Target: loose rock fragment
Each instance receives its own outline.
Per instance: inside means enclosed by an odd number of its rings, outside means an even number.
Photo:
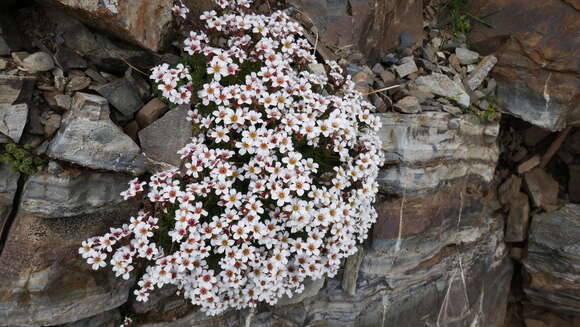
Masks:
[[[529,222],[530,209],[528,197],[524,193],[519,192],[511,199],[510,208],[507,224],[505,238],[506,242],[522,242],[527,238],[527,234]]]
[[[537,168],[525,174],[524,179],[525,185],[534,206],[535,207],[551,208],[550,207],[557,204],[559,185],[551,176],[542,169]]]
[[[97,92],[107,99],[114,107],[124,115],[128,116],[133,114],[141,108],[142,108],[144,104],[141,99],[138,91],[126,78],[122,78],[110,83],[97,87]]]
[[[462,87],[445,75],[438,73],[434,73],[427,76],[422,76],[416,79],[416,83],[419,85],[425,85],[429,87],[432,92],[438,95],[446,97],[451,99],[455,101],[464,107],[468,107],[470,103],[470,97],[465,91]]]
[[[421,112],[421,106],[419,102],[418,98],[417,98],[413,96],[407,96],[396,103],[395,107],[399,109],[401,112],[410,114],[417,113]]]
[[[462,65],[468,65],[476,63],[479,59],[479,55],[478,53],[465,48],[456,48],[455,50],[455,54],[457,58]]]
[[[27,122],[28,112],[29,112],[27,104],[20,104],[14,105],[0,104],[0,132],[6,136],[12,139],[12,141],[18,143],[22,135]]]
[[[411,55],[410,57],[406,57],[402,59],[401,60],[401,64],[394,67],[395,70],[400,77],[405,77],[409,75],[418,71],[418,67],[417,67],[413,57]]]
[[[99,96],[77,92],[74,97],[71,109],[66,115],[59,131],[48,147],[48,155],[55,159],[73,162],[85,167],[123,172],[139,175],[145,171],[145,163],[142,157],[140,148],[117,126],[109,118],[110,111],[106,99]]]
[[[465,83],[471,90],[475,90],[480,87],[483,82],[490,72],[494,67],[497,63],[498,59],[495,56],[491,55],[483,58],[483,59],[477,66],[473,72],[469,75],[465,81]]]
[[[167,105],[162,101],[156,98],[155,98],[138,111],[136,118],[140,128],[145,128],[155,121],[164,114],[167,110]]]
[[[27,71],[32,73],[41,72],[52,70],[55,66],[52,56],[47,53],[43,52],[38,52],[28,56],[22,60],[22,68]]]

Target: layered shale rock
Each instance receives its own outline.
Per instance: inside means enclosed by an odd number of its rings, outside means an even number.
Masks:
[[[471,35],[475,46],[484,53],[496,51],[499,59],[498,67],[493,71],[498,83],[498,103],[508,112],[538,126],[552,130],[560,130],[569,125],[580,123],[580,80],[577,76],[580,72],[580,50],[577,39],[577,32],[580,28],[579,10],[565,1],[490,0],[470,1],[472,15],[484,17],[488,26],[476,23]]]
[[[74,169],[63,169],[59,167],[38,173],[27,180],[23,188],[22,201],[19,209],[47,218],[57,218],[75,216],[97,212],[106,208],[113,208],[123,202],[120,192],[127,190],[128,183],[132,178],[131,176],[111,173]]]
[[[319,35],[321,45],[328,47],[329,52],[333,53],[338,51],[357,52],[373,58],[398,47],[409,47],[417,43],[421,42],[423,30],[422,0],[409,1],[391,0],[372,1],[368,0],[350,1],[343,0],[337,1],[321,0],[289,0],[289,4],[300,11],[299,20],[307,26],[314,26]]]
[[[0,312],[0,326],[51,326],[73,322],[97,315],[120,306],[126,302],[134,280],[125,281],[114,277],[113,273],[106,268],[95,273],[78,254],[79,244],[87,238],[108,231],[108,226],[119,225],[135,213],[135,205],[123,204],[112,209],[102,210],[89,215],[66,218],[44,219],[20,209],[16,216],[0,255]]]
[[[559,210],[534,216],[531,225],[527,257],[523,262],[529,281],[525,288],[525,292],[534,304],[545,307],[558,312],[580,316],[580,205],[569,204]]]
[[[16,194],[18,187],[18,182],[20,175],[18,172],[16,172],[7,165],[0,163],[0,234],[1,234],[8,219],[11,213],[13,208],[14,198]]]
[[[385,113],[380,116],[384,127],[380,131],[383,141],[383,149],[386,154],[387,166],[380,174],[379,179],[382,190],[392,193],[403,194],[429,191],[446,182],[469,176],[476,176],[487,183],[492,180],[499,153],[499,149],[495,143],[499,130],[499,123],[483,123],[472,115],[463,115],[456,117],[451,114],[443,112],[426,112],[416,115],[408,115],[393,113]]]
[[[173,0],[150,0],[146,1],[138,0],[106,0],[102,1],[82,0],[43,0],[42,2],[53,5],[65,7],[69,12],[90,25],[109,32],[116,36],[153,51],[159,51],[167,42],[173,20],[171,9],[173,5]]]

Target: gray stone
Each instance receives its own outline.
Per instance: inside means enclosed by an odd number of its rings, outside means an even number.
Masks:
[[[76,53],[65,46],[59,46],[55,55],[55,59],[64,70],[68,71],[72,69],[86,69],[88,65],[87,61],[81,56]]]
[[[498,61],[497,57],[491,55],[483,58],[481,62],[477,65],[473,72],[471,72],[465,81],[465,83],[471,90],[475,90],[480,87],[485,79],[491,71],[494,68]]]
[[[455,115],[459,115],[463,114],[463,110],[460,108],[455,106],[449,105],[443,105],[442,108],[445,112]]]
[[[393,82],[396,78],[396,77],[391,71],[387,70],[386,70],[380,74],[381,78],[384,83],[389,83]]]
[[[479,59],[479,55],[478,53],[465,48],[456,48],[455,50],[455,54],[457,58],[462,65],[468,65],[477,63]]]
[[[91,69],[87,69],[85,72],[86,75],[90,77],[98,84],[104,84],[108,83],[108,80],[106,79],[100,74],[96,71]]]
[[[23,51],[17,51],[11,53],[11,56],[18,65],[22,65],[25,58],[26,59],[29,55],[30,57],[30,53]]]
[[[18,186],[18,182],[20,174],[7,165],[0,162],[0,234],[2,233],[5,224],[12,210],[13,206],[14,199]]]
[[[396,102],[395,107],[398,108],[402,113],[415,114],[421,112],[421,106],[419,102],[419,99],[413,96],[408,96]]]
[[[0,133],[1,133],[10,138],[15,142],[18,143],[21,138],[28,119],[28,107],[26,104],[8,105],[4,104],[0,104]]]
[[[378,75],[382,74],[385,70],[385,68],[379,63],[378,63],[374,65],[372,69],[373,72]]]
[[[55,65],[54,61],[51,55],[45,52],[37,52],[29,56],[22,60],[22,68],[27,71],[32,73],[49,71],[53,69]]]
[[[71,323],[63,325],[62,327],[114,327],[118,326],[121,319],[121,315],[118,309],[114,309],[109,311],[104,312],[92,317],[87,318]]]
[[[510,200],[510,208],[506,228],[505,242],[523,242],[527,238],[530,213],[530,207],[528,197],[523,193],[519,192]]]
[[[411,55],[410,57],[406,57],[401,59],[401,63],[400,65],[394,66],[394,68],[397,73],[399,77],[405,77],[409,75],[418,71],[418,67],[417,67],[413,57]]]
[[[128,188],[128,184],[132,177],[127,175],[110,173],[87,171],[72,169],[55,169],[50,171],[43,171],[29,178],[24,186],[20,208],[39,217],[52,218],[70,217],[85,214],[90,214],[108,208],[113,208],[124,201],[120,194]]]
[[[61,109],[67,111],[70,109],[72,102],[72,98],[68,95],[62,94],[58,94],[54,96],[54,99],[56,103],[56,106]]]
[[[298,303],[304,301],[305,299],[313,297],[317,295],[324,285],[325,279],[323,278],[314,280],[307,278],[304,282],[304,290],[300,293],[295,293],[291,298],[286,295],[279,299],[276,305],[279,306],[284,306]]]
[[[8,104],[23,103],[28,101],[31,97],[34,84],[36,79],[32,77],[18,76],[4,75],[0,75],[0,104]]]
[[[124,115],[131,115],[143,107],[144,104],[140,97],[138,90],[125,78],[122,78],[110,83],[97,87],[97,92],[106,98],[110,103],[114,107]]]
[[[82,90],[86,88],[90,85],[92,81],[90,77],[84,76],[72,76],[70,80],[66,86],[66,91],[69,92],[73,92]]]
[[[309,64],[308,67],[308,69],[311,73],[324,76],[328,76],[327,75],[326,69],[323,64]]]
[[[534,206],[535,207],[549,208],[557,204],[558,197],[559,185],[547,172],[540,168],[537,168],[524,175],[524,184]]]
[[[529,282],[524,287],[524,291],[534,304],[554,310],[561,313],[571,314],[576,316],[580,315],[580,248],[577,243],[580,238],[580,205],[568,204],[559,210],[534,216],[531,223],[528,245],[527,255],[523,262],[526,272],[529,276]]]
[[[69,161],[89,168],[110,170],[138,175],[145,171],[145,164],[140,149],[130,137],[123,133],[123,131],[110,120],[109,115],[110,111],[106,99],[98,96],[82,93],[75,93],[71,110],[66,113],[61,128],[50,144],[47,155],[55,159]]]
[[[470,97],[465,91],[462,87],[445,75],[437,73],[432,74],[427,76],[421,76],[417,78],[416,83],[419,85],[424,85],[428,86],[433,93],[453,100],[459,104],[464,107],[468,107],[470,103]]]
[[[347,258],[344,268],[343,274],[342,285],[342,289],[348,294],[353,296],[356,294],[357,284],[360,266],[364,257],[364,249],[359,245],[357,253]]]
[[[186,120],[188,109],[186,106],[181,106],[171,110],[161,118],[139,132],[139,138],[145,155],[150,159],[154,161],[166,163],[176,167],[180,167],[182,160],[177,152],[190,142],[193,132],[193,128],[190,122]],[[171,129],[172,133],[166,133]]]
[[[580,203],[580,165],[570,165],[569,168],[569,176],[570,176],[568,189],[570,201],[576,203]]]

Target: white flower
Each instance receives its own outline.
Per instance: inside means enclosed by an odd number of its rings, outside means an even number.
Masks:
[[[152,290],[167,284],[176,285],[178,292],[211,316],[233,308],[256,307],[260,302],[275,304],[281,296],[303,291],[305,278],[316,279],[337,274],[342,259],[356,252],[356,244],[364,241],[377,217],[373,204],[378,188],[376,181],[383,159],[379,137],[380,119],[372,114],[373,107],[354,89],[355,85],[336,62],[326,62],[329,78],[304,71],[308,64],[316,62],[312,47],[302,36],[302,28],[281,11],[268,16],[251,13],[249,0],[216,0],[219,10],[206,12],[201,17],[206,26],[204,31],[190,33],[184,41],[185,60],[174,66],[164,64],[152,69],[151,77],[164,99],[174,105],[191,105],[187,118],[196,134],[178,153],[184,164],[176,169],[156,173],[146,182],[134,179],[121,197],[143,201],[144,208],[121,228],[112,228],[108,234],[83,241],[78,253],[95,269],[104,268],[109,252],[111,269],[120,278],[129,279],[136,262],[145,264],[145,270],[134,293],[138,301],[147,301]],[[174,8],[176,15],[183,17],[188,13],[178,5]]]

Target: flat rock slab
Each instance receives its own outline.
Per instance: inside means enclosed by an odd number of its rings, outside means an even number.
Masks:
[[[491,55],[484,58],[483,59],[468,76],[464,83],[472,90],[475,90],[480,87],[485,79],[498,62],[498,60],[495,56]]]
[[[72,107],[65,117],[59,131],[50,144],[47,153],[51,158],[68,161],[86,167],[97,169],[102,169],[139,175],[145,171],[145,163],[138,145],[115,124],[109,118],[110,110],[106,99],[99,96],[82,93],[77,93],[74,97]]]
[[[540,168],[537,168],[524,175],[524,185],[529,195],[533,205],[536,207],[544,207],[556,205],[558,197],[559,185],[552,177],[552,176]]]
[[[144,106],[144,104],[141,99],[138,91],[127,78],[122,78],[110,83],[97,87],[97,92],[108,100],[110,104],[122,113],[123,115],[128,116],[132,115]]]
[[[531,224],[527,256],[523,262],[526,271],[531,277],[529,284],[525,286],[524,290],[534,304],[549,308],[557,311],[575,315],[580,315],[580,205],[569,204],[559,210],[534,216]]]
[[[452,80],[444,74],[436,73],[430,74],[432,75],[418,77],[415,82],[419,85],[424,85],[428,87],[433,93],[453,100],[459,104],[464,107],[468,107],[470,104],[470,97],[461,86]]]
[[[176,167],[180,167],[182,160],[177,152],[190,142],[192,137],[193,129],[191,122],[186,120],[188,109],[186,106],[181,106],[171,110],[158,120],[139,132],[139,137],[144,153],[148,158],[158,162],[163,162]]]
[[[29,109],[27,104],[22,103],[14,105],[0,104],[0,133],[10,138],[13,142],[18,143],[22,135],[27,122]]]
[[[27,102],[30,98],[32,94],[33,86],[35,82],[36,78],[30,77],[26,77],[7,75],[0,75],[0,104],[9,104],[22,103]]]
[[[67,169],[58,171],[44,171],[30,177],[24,186],[20,208],[30,213],[47,218],[61,218],[93,213],[103,209],[113,207],[124,201],[120,194],[128,188],[128,183],[132,177],[128,175]]]

